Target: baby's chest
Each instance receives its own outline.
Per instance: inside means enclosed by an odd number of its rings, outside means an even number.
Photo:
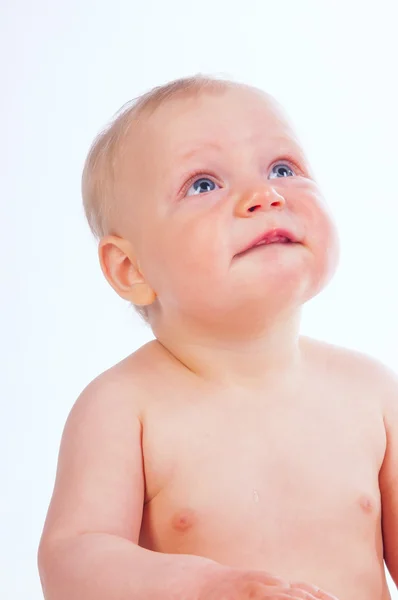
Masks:
[[[144,511],[144,530],[150,528],[154,547],[166,551],[175,551],[175,543],[181,544],[182,551],[192,551],[190,544],[197,544],[197,537],[217,543],[247,543],[248,536],[255,545],[285,534],[292,543],[292,532],[301,540],[310,529],[324,535],[325,528],[340,530],[343,524],[349,522],[354,528],[379,517],[380,509],[378,474],[383,454],[383,432],[381,423],[341,417],[336,412],[319,410],[306,415],[293,410],[276,412],[266,418],[253,414],[214,415],[212,422],[199,418],[176,430],[173,441],[164,431],[158,438],[158,444],[163,445],[163,455],[159,447],[150,461],[151,467],[147,481],[155,495]],[[166,539],[171,541],[172,547],[167,547]]]

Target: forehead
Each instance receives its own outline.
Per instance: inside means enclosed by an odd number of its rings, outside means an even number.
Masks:
[[[182,152],[188,155],[203,144],[208,145],[209,149],[224,146],[228,147],[232,144],[278,139],[295,140],[295,134],[281,108],[274,99],[259,90],[243,87],[238,87],[215,93],[202,92],[197,96],[173,99],[157,109],[147,121],[147,143],[155,143],[157,147],[164,145],[172,152]]]

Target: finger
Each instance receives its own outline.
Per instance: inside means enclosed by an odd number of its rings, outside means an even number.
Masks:
[[[302,582],[292,582],[290,586],[294,589],[299,589],[311,593],[315,598],[323,600],[337,600],[339,599],[335,596],[324,591],[318,587],[313,585]]]
[[[264,596],[264,600],[294,600],[296,597],[289,594],[285,592],[280,592],[282,593],[275,593],[277,594],[272,593],[268,593]]]
[[[290,588],[290,583],[282,578],[263,571],[253,570],[255,571],[244,571],[242,578],[243,581],[254,581],[262,584],[268,586],[277,586],[286,588]]]
[[[287,590],[283,590],[283,593],[288,596],[288,597],[293,598],[296,600],[320,600],[310,592],[297,587],[292,588]]]
[[[244,597],[253,600],[261,600],[265,599],[272,600],[319,600],[309,592],[304,591],[297,588],[295,589],[277,589],[259,584],[255,584],[254,588],[251,587],[244,590],[245,594]]]
[[[270,586],[265,584],[258,581],[247,581],[245,582],[240,582],[239,586],[235,588],[239,593],[239,598],[245,599],[258,600],[268,597],[272,598],[283,593],[287,592],[289,590],[284,586]]]
[[[307,590],[297,587],[293,587],[292,585],[291,590],[288,590],[284,593],[290,594],[292,598],[303,600],[319,600],[319,597],[313,595],[313,593]]]
[[[290,591],[285,591],[273,593],[272,591],[265,593],[264,598],[264,599],[271,600],[301,600],[302,596],[297,595],[294,591],[288,592]],[[313,598],[313,597],[309,595],[308,598]]]

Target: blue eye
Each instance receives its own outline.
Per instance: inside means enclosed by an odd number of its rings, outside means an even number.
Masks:
[[[295,174],[294,173],[288,164],[283,162],[280,162],[275,165],[272,170],[273,172],[275,168],[279,174],[279,176],[273,177],[270,176],[270,178],[288,177],[289,176],[287,172],[288,170],[293,175]]]
[[[206,177],[202,177],[195,180],[188,190],[186,194],[187,196],[198,195],[202,193],[210,192],[214,190],[216,185],[214,181]]]

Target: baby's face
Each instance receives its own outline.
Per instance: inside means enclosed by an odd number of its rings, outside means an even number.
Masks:
[[[132,243],[145,276],[155,291],[163,312],[177,311],[196,319],[238,319],[241,312],[275,311],[292,304],[301,304],[318,292],[332,276],[338,261],[338,242],[335,228],[299,143],[278,106],[264,94],[247,88],[233,88],[220,95],[204,94],[197,98],[172,100],[156,110],[142,125],[137,138],[127,142],[125,153],[117,174],[123,202],[123,221],[120,225],[120,233]],[[299,243],[265,245],[244,253],[240,253],[263,234],[274,228],[290,231]]]

